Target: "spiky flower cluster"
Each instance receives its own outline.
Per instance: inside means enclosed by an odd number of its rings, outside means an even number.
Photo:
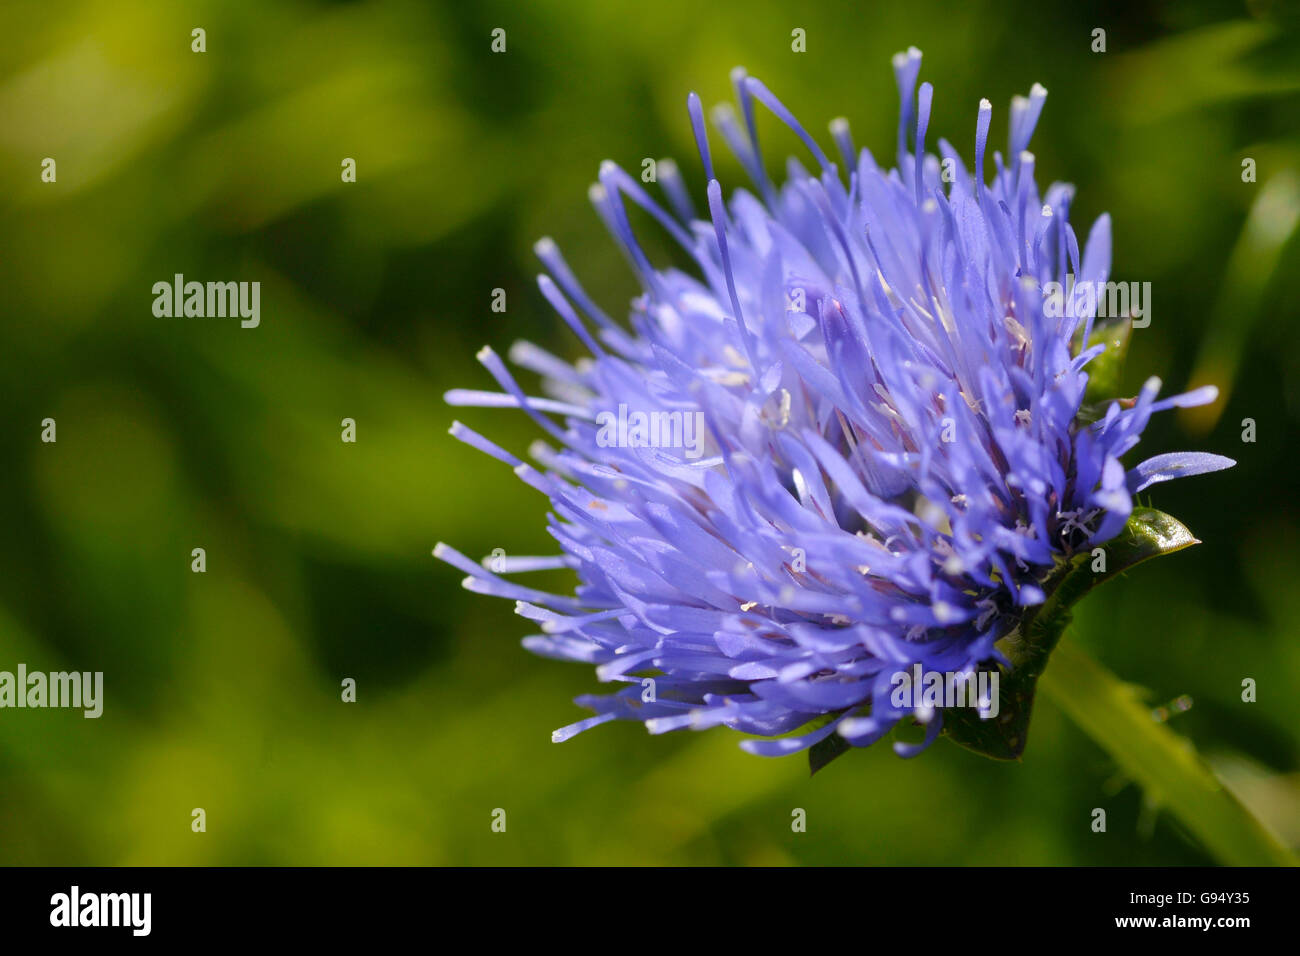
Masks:
[[[1048,309],[1047,283],[1095,288],[1107,279],[1111,249],[1109,219],[1097,220],[1081,253],[1069,220],[1072,187],[1055,183],[1040,197],[1028,144],[1047,94],[1040,85],[1012,102],[1007,159],[995,152],[992,182],[983,176],[992,105],[979,104],[973,175],[942,139],[939,157],[924,151],[933,89],[917,84],[921,55],[914,49],[894,58],[902,106],[895,170],[882,169],[868,150],[855,152],[845,121],[830,126],[846,177],[765,86],[739,69],[732,75],[740,108],[715,115],[721,133],[756,185],[725,203],[713,169],[700,102],[692,93],[687,106],[707,178],[708,220],[698,219],[676,167],[662,162],[657,172],[672,214],[617,165],[604,163],[591,199],[643,284],[625,329],[589,298],[551,240],[538,242],[541,292],[591,353],[573,365],[524,342],[511,349],[513,363],[541,375],[546,397],[527,397],[499,357],[487,348],[478,356],[504,391],[448,393],[451,404],[521,407],[556,442],[531,449],[540,471],[457,422],[451,434],[504,462],[549,501],[558,557],[507,558],[488,568],[441,544],[437,554],[466,573],[469,589],[518,601],[518,613],[541,627],[523,643],[538,654],[594,664],[600,680],[624,684],[615,694],[578,699],[596,715],[554,732],[557,741],[614,718],[642,720],[652,732],[723,725],[758,736],[742,746],[768,756],[800,750],[835,732],[859,747],[879,739],[904,717],[926,724],[924,744],[894,746],[906,756],[930,743],[942,728],[943,710],[895,704],[890,676],[919,663],[928,671],[971,674],[984,662],[1005,661],[995,646],[1028,608],[1045,600],[1043,581],[1057,563],[1116,536],[1130,515],[1134,493],[1160,480],[1229,466],[1230,460],[1205,454],[1160,455],[1128,469],[1121,464],[1155,411],[1214,400],[1213,388],[1157,401],[1157,379],[1090,422],[1081,417],[1096,318],[1095,301]],[[774,185],[761,162],[754,119],[760,103],[798,134],[816,161],[815,173],[791,159],[783,186]],[[628,224],[627,200],[646,210],[694,261],[697,274],[651,265]],[[581,581],[574,596],[543,593],[502,575],[563,566]],[[701,425],[695,447],[682,439],[694,421]]]

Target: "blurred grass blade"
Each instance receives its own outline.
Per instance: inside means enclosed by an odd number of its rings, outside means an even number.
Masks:
[[[1150,125],[1178,115],[1245,98],[1290,95],[1300,89],[1300,72],[1292,58],[1280,57],[1271,63],[1259,54],[1280,36],[1277,26],[1257,20],[1238,19],[1172,34],[1118,58],[1120,67],[1112,72],[1114,110],[1128,125]]]
[[[1090,657],[1085,651],[1068,641],[1056,647],[1053,666],[1042,675],[1039,687],[1057,705],[1116,761],[1126,775],[1141,785],[1149,799],[1173,812],[1221,863],[1232,865],[1297,865],[1297,857],[1278,842],[1220,783],[1189,742],[1152,718],[1151,709],[1139,698],[1134,688],[1125,684]]]
[[[1258,323],[1264,319],[1264,296],[1269,283],[1277,269],[1284,249],[1300,227],[1300,178],[1291,170],[1283,170],[1265,183],[1251,209],[1229,260],[1189,383],[1189,390],[1209,384],[1218,386],[1219,398],[1211,404],[1179,410],[1178,415],[1184,427],[1195,434],[1206,434],[1214,427],[1229,400],[1248,344]]]

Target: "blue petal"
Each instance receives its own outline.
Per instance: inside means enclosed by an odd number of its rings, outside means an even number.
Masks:
[[[1158,455],[1146,460],[1129,471],[1126,480],[1130,493],[1137,493],[1154,484],[1182,477],[1223,470],[1235,466],[1235,460],[1220,455],[1198,452],[1179,452]]]

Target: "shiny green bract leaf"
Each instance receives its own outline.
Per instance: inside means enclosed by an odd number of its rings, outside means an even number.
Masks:
[[[1000,642],[1001,649],[1014,665],[1012,672],[1000,674],[1000,705],[996,716],[983,720],[974,708],[949,709],[944,712],[944,733],[956,743],[994,759],[1019,759],[1026,745],[1036,685],[1050,655],[1070,621],[1072,607],[1098,585],[1149,558],[1177,551],[1198,543],[1187,528],[1171,516],[1152,508],[1136,508],[1122,532],[1097,552],[1086,552],[1058,565],[1043,584],[1049,598],[1042,605],[1028,610],[1019,627]]]

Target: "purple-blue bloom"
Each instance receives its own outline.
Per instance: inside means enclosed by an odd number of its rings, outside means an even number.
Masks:
[[[551,437],[530,449],[536,468],[457,422],[451,434],[509,465],[548,501],[557,557],[509,557],[488,568],[441,544],[437,555],[467,573],[466,588],[517,601],[518,613],[538,626],[523,644],[537,654],[593,664],[601,681],[623,685],[614,694],[578,698],[596,715],[554,732],[557,742],[610,719],[642,720],[652,732],[723,725],[761,737],[783,735],[816,721],[815,731],[742,742],[749,751],[772,756],[801,750],[836,732],[858,747],[878,740],[906,717],[927,725],[923,745],[894,745],[906,757],[932,742],[942,728],[943,710],[899,708],[891,700],[890,676],[917,663],[929,671],[970,673],[989,660],[1010,666],[995,646],[1044,595],[1043,581],[1059,563],[1110,540],[1126,525],[1137,492],[1166,479],[1229,467],[1232,460],[1210,454],[1164,454],[1126,468],[1122,463],[1155,411],[1213,401],[1213,387],[1158,400],[1159,380],[1150,379],[1134,399],[1113,401],[1094,422],[1081,415],[1090,363],[1106,348],[1093,340],[1097,303],[1077,300],[1066,310],[1049,308],[1048,283],[1101,286],[1111,270],[1110,220],[1101,216],[1081,249],[1069,221],[1073,187],[1056,182],[1040,197],[1029,142],[1047,95],[1041,85],[1012,102],[1007,156],[994,152],[992,180],[983,175],[992,105],[978,107],[974,174],[943,139],[937,156],[924,151],[933,89],[917,83],[921,57],[914,48],[893,60],[902,106],[894,170],[853,146],[846,122],[833,122],[834,161],[759,80],[733,72],[740,110],[715,114],[721,133],[755,184],[726,201],[714,172],[700,101],[692,93],[688,109],[707,178],[707,218],[700,219],[674,165],[658,165],[667,210],[616,164],[603,163],[591,200],[644,287],[624,328],[592,301],[549,238],[538,242],[541,292],[591,355],[571,364],[527,342],[511,348],[513,363],[541,376],[545,397],[527,396],[500,358],[486,347],[479,356],[501,392],[451,391],[451,404],[520,407]],[[792,159],[779,186],[762,166],[755,128],[759,104],[792,128],[813,156],[812,170]],[[691,272],[651,264],[629,225],[627,202],[645,209],[695,262]],[[570,567],[580,580],[574,595],[554,595],[518,583],[513,572]]]

